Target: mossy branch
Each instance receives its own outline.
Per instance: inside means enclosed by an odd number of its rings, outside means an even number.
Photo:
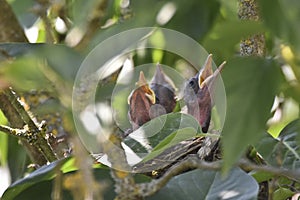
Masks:
[[[43,165],[49,162],[57,160],[57,158],[51,147],[48,143],[45,137],[45,126],[46,126],[44,122],[40,123],[35,122],[32,117],[24,108],[18,98],[16,94],[11,88],[0,91],[0,108],[8,120],[10,124],[13,128],[1,125],[0,129],[4,132],[13,135],[21,139],[22,143],[27,150],[33,162],[38,165]]]

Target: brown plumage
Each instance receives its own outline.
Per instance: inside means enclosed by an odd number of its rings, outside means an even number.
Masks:
[[[154,75],[151,81],[150,88],[142,71],[140,72],[139,81],[136,83],[137,87],[130,95],[128,98],[129,110],[128,114],[129,120],[132,125],[133,130],[137,129],[145,123],[149,121],[154,118],[164,114],[172,112],[176,104],[175,93],[175,88],[173,83],[169,77],[165,75],[160,65],[158,64]]]
[[[139,81],[136,83],[137,87],[129,96],[128,99],[129,109],[128,116],[133,129],[134,130],[150,120],[151,119],[150,114],[150,112],[151,106],[155,104],[155,95],[153,91],[149,86],[146,80],[143,72],[142,71],[140,72]]]

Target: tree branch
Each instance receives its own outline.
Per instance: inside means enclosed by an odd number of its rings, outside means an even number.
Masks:
[[[32,117],[24,108],[19,101],[17,96],[16,96],[15,92],[10,89],[5,90],[0,92],[0,108],[3,112],[7,118],[11,126],[16,128],[9,128],[2,126],[3,130],[9,133],[19,137],[24,144],[28,151],[30,156],[35,163],[39,165],[43,165],[47,163],[47,161],[51,162],[57,160],[57,158],[44,136],[45,136],[45,124],[43,123],[37,124],[33,121]]]
[[[170,180],[170,179],[179,174],[188,170],[194,169],[215,170],[222,170],[223,161],[208,162],[201,160],[195,156],[190,156],[170,168],[160,179],[154,180],[149,183],[143,183],[139,185],[139,190],[142,196],[145,197],[150,196],[157,192],[167,184]],[[242,159],[235,165],[242,168],[246,168],[248,170],[254,170],[272,173],[277,176],[280,176],[288,178],[297,182],[300,182],[300,173],[297,171],[292,171],[287,169],[283,169],[265,165],[256,165],[245,159]]]
[[[0,108],[7,119],[11,127],[22,129],[25,125],[24,121],[23,121],[18,112],[11,103],[6,95],[4,91],[0,91]],[[20,138],[21,143],[24,147],[32,162],[40,166],[44,165],[48,162],[47,161],[44,156],[40,153],[40,150],[36,147],[30,144],[29,143],[26,139],[22,138]]]

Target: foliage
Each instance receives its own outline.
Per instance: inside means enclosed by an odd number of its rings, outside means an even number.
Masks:
[[[299,1],[267,0],[257,0],[261,11],[262,22],[256,21],[241,21],[237,19],[237,4],[224,0],[217,1],[191,0],[187,2],[179,0],[170,1],[162,0],[145,1],[141,0],[96,0],[87,2],[83,0],[49,1],[47,7],[48,13],[46,21],[39,14],[39,1],[9,1],[21,25],[26,28],[35,27],[37,37],[31,39],[32,43],[0,43],[0,90],[10,84],[23,99],[31,91],[47,91],[54,100],[44,101],[41,96],[34,99],[39,105],[31,112],[40,119],[46,119],[45,115],[38,113],[54,113],[63,126],[52,129],[69,134],[71,138],[78,137],[72,117],[72,90],[76,75],[84,59],[96,45],[113,35],[133,28],[146,27],[158,27],[174,29],[191,37],[203,46],[206,51],[213,54],[215,64],[228,61],[222,75],[227,95],[227,110],[224,128],[220,135],[221,141],[222,161],[211,161],[220,165],[211,169],[192,169],[187,172],[173,175],[167,183],[157,192],[145,199],[215,199],[223,197],[234,199],[256,199],[259,192],[259,185],[265,182],[269,183],[270,199],[287,199],[300,192],[299,168],[300,164],[300,128],[299,120],[300,84],[300,30],[299,26],[300,6]],[[109,167],[102,164],[89,162],[85,163],[87,155],[81,156],[77,153],[71,157],[62,159],[41,167],[36,170],[27,167],[31,162],[16,138],[0,132],[0,166],[9,168],[12,183],[2,196],[2,200],[19,199],[49,199],[57,192],[65,199],[74,199],[76,189],[68,187],[68,178],[79,185],[90,184],[91,188],[97,188],[103,199],[112,199],[116,197],[116,176]],[[150,138],[150,148],[128,137],[123,142],[136,154],[148,154],[135,165],[142,166],[143,162],[154,160],[179,144],[192,138],[205,138],[196,120],[188,115],[177,112],[155,118],[140,128],[150,134],[158,127],[162,126],[161,133]],[[195,75],[194,69],[180,57],[169,52],[148,49],[143,52],[134,51],[131,55],[134,66],[158,61],[188,76]],[[265,32],[266,44],[266,57],[238,57],[240,41],[250,35]],[[109,103],[119,72],[124,63],[120,63],[120,67],[98,84],[96,99],[100,103]],[[176,7],[168,22],[160,22],[157,17],[161,9],[167,6]],[[121,56],[123,49],[130,48],[131,40],[121,42],[119,47],[112,47],[106,51]],[[255,167],[242,165],[238,161],[247,156],[259,161]],[[154,179],[139,173],[133,176],[136,183],[149,183]],[[92,182],[77,178],[73,175],[85,170],[93,175]],[[1,112],[0,117],[0,125],[7,125],[7,120]],[[64,20],[65,30],[60,30],[57,21]],[[49,34],[54,36],[56,44],[49,44]],[[127,116],[127,104],[119,111]],[[163,43],[164,39],[158,35],[156,40],[152,38],[152,42],[159,40]],[[217,113],[212,118],[215,124],[218,124]],[[58,181],[62,182],[59,190],[57,185]],[[180,161],[182,157],[178,156],[175,161]],[[47,20],[52,26],[47,26]],[[85,191],[79,186],[79,191]],[[252,151],[248,153],[251,145]]]

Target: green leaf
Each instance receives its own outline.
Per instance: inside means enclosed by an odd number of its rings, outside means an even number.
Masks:
[[[2,166],[6,165],[7,161],[8,147],[8,135],[6,133],[0,132],[0,166]]]
[[[6,165],[7,161],[8,149],[8,135],[6,133],[0,132],[0,166],[2,166]],[[2,112],[0,110],[0,125],[5,125],[7,122],[7,120]]]
[[[0,44],[0,48],[2,53],[0,55],[0,61],[5,60],[11,58],[17,58],[29,53],[38,48],[44,45],[45,44],[38,44],[20,43],[6,43],[4,44]]]
[[[300,121],[299,119],[292,122],[285,127],[281,132],[278,138],[275,139],[268,134],[265,135],[255,146],[257,150],[269,164],[278,167],[284,167],[288,169],[295,169],[293,170],[299,169],[300,165],[300,146],[298,142],[297,143],[297,138],[300,134]]]
[[[21,58],[20,58],[9,64],[5,63],[1,64],[5,66],[1,69],[4,74],[5,74],[4,78],[12,84],[16,89],[21,91],[35,89],[44,89],[46,88],[51,90],[51,86],[50,82],[46,77],[41,70],[41,60],[38,59],[34,57],[27,55]]]
[[[46,180],[38,182],[23,190],[19,194],[14,197],[14,200],[29,200],[36,199],[51,200],[52,196],[54,181],[53,179],[49,179],[51,180]],[[104,200],[105,199],[114,199],[115,195],[116,195],[113,188],[113,184],[114,182],[110,175],[110,170],[105,168],[100,168],[102,169],[95,169],[94,172],[94,176],[96,181],[99,182],[106,184],[105,186],[104,192],[99,195],[103,195]],[[62,199],[67,200],[73,200],[74,196],[71,194],[69,190],[64,190],[66,189],[62,188]],[[148,180],[147,177],[139,175],[136,179],[142,181],[140,182],[145,182],[145,180],[149,181],[149,177]],[[64,177],[70,175],[70,173],[66,173],[65,175],[64,173],[62,178],[64,179]]]
[[[194,134],[199,133],[201,129],[198,122],[190,115],[179,113],[168,113],[170,114],[163,115],[155,118],[145,124],[137,130],[129,135],[124,142],[136,153],[146,153],[144,148],[140,148],[146,143],[152,148],[156,147],[161,141],[166,140],[163,144],[161,144],[159,148],[168,143],[172,137],[177,135],[177,131],[184,128],[189,128],[189,133]],[[186,137],[190,137],[192,135],[188,134],[189,135],[183,135],[176,139],[180,140]],[[166,138],[173,133],[168,140]]]
[[[176,131],[168,136],[157,145],[151,152],[151,153],[146,156],[143,160],[143,162],[151,159],[155,157],[160,154],[167,149],[181,142],[182,141],[195,137],[197,134],[196,130],[194,128],[190,128],[188,127],[186,128],[180,129]]]
[[[223,73],[223,78],[227,94],[227,111],[226,120],[223,131],[223,136],[224,166],[225,171],[229,169],[232,165],[242,154],[249,144],[253,144],[260,138],[261,138],[266,126],[267,121],[270,116],[270,111],[273,103],[274,97],[277,91],[281,78],[280,68],[271,60],[267,60],[249,57],[250,58],[239,58],[229,61]]]
[[[275,200],[279,200],[288,199],[288,198],[293,196],[294,192],[293,193],[290,189],[284,188],[280,188],[276,190],[273,195],[273,199]]]
[[[27,28],[30,28],[35,22],[38,18],[38,15],[34,14],[34,12],[29,12],[36,6],[36,2],[33,0],[27,0],[23,1],[13,1],[11,4],[11,6],[18,20],[21,24],[23,26]]]
[[[64,45],[43,45],[38,48],[32,53],[39,58],[44,59],[48,62],[48,66],[65,80],[73,82],[75,78],[78,70],[82,62],[84,57],[80,54],[74,50]]]
[[[253,178],[259,183],[266,181],[268,181],[274,177],[274,174],[273,174],[269,172],[255,171],[251,171],[253,172],[250,172]]]
[[[57,170],[57,166],[58,166],[62,165],[61,169],[65,169],[62,171],[68,171],[68,167],[70,170],[70,167],[68,161],[72,158],[67,158],[65,159],[56,161],[40,168],[30,174],[24,178],[17,181],[12,184],[4,193],[2,197],[3,200],[10,200],[15,198],[18,194],[37,183],[47,180],[53,179]],[[68,166],[64,167],[64,165],[66,162]]]
[[[50,165],[41,168],[32,173],[27,177],[18,181],[12,185],[7,189],[2,197],[3,200],[10,200],[12,199],[17,200],[46,199],[51,200],[53,189],[55,173],[57,172],[57,166],[63,165],[59,168],[63,171],[63,175],[62,180],[67,176],[74,172],[74,163],[75,159],[71,158],[51,163]],[[99,195],[103,195],[103,199],[114,199],[116,195],[114,191],[114,181],[111,176],[111,171],[109,168],[102,166],[93,169],[93,174],[96,181],[105,184],[105,190]],[[151,180],[149,177],[142,175],[138,174],[133,177],[137,183],[141,183],[148,182]],[[69,191],[62,188],[62,199],[67,200],[71,200],[75,198]]]
[[[240,169],[239,168],[235,168],[229,172],[227,177],[223,177],[220,172],[204,170],[197,169],[174,177],[168,182],[166,186],[161,189],[158,193],[146,199],[152,200],[161,199],[169,200],[170,199],[175,200],[179,200],[186,199],[184,200],[203,199],[211,200],[220,199],[228,199],[243,200],[256,199],[258,192],[258,185],[256,181],[249,175]]]

